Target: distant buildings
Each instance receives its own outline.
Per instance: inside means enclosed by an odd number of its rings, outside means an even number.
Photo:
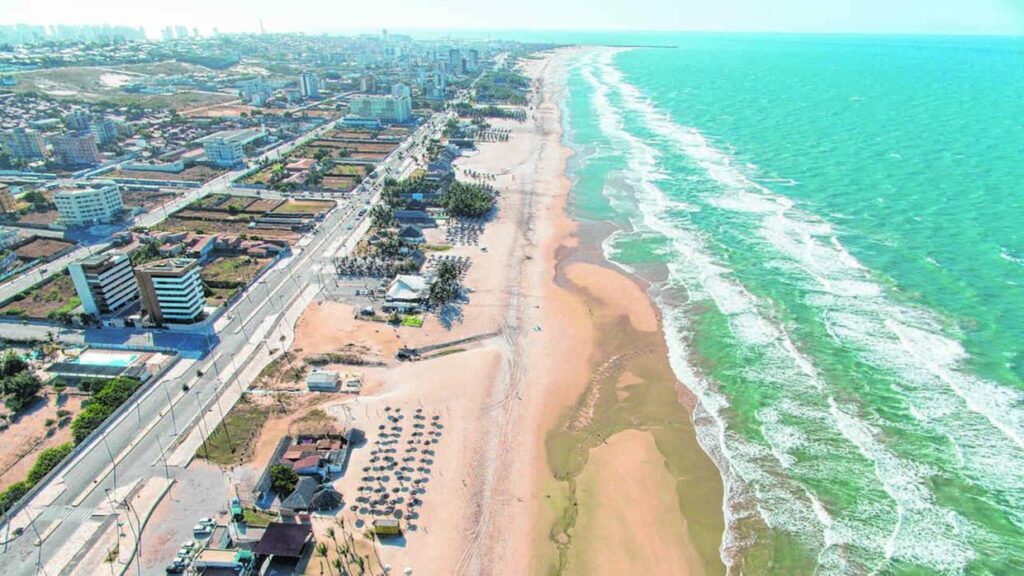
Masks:
[[[81,131],[77,132],[69,132],[54,138],[54,152],[59,162],[67,166],[84,166],[98,164],[102,161],[97,144],[96,136],[88,132]]]
[[[449,52],[447,65],[449,73],[454,74],[458,74],[461,67],[462,58],[460,50],[456,48],[451,48]]]
[[[90,115],[88,111],[81,109],[76,109],[65,116],[64,121],[68,130],[75,131],[87,130],[90,126]]]
[[[135,273],[141,294],[142,307],[147,314],[151,323],[159,325],[170,323],[194,323],[202,317],[205,298],[199,272],[198,260],[186,258],[175,258],[148,263],[135,269]]]
[[[253,143],[265,137],[267,133],[261,128],[251,128],[240,130],[224,131],[213,134],[199,140],[203,145],[207,161],[217,166],[224,167],[232,167],[243,163],[246,156],[246,150]]]
[[[60,215],[60,222],[67,227],[89,226],[104,223],[110,223],[116,221],[124,210],[122,196],[116,184],[109,182],[99,182],[94,184],[62,189],[56,192],[54,196],[54,202]]]
[[[315,73],[309,72],[304,72],[300,77],[300,92],[303,97],[315,99],[320,97],[320,79]]]
[[[109,118],[100,118],[91,124],[90,130],[95,137],[98,144],[102,146],[116,141],[118,136],[118,126],[116,122]]]
[[[402,123],[410,120],[412,113],[410,89],[405,84],[395,84],[390,95],[383,96],[379,95],[361,95],[353,96],[349,102],[350,115],[357,119],[370,119],[388,123]]]
[[[69,265],[69,272],[85,312],[97,318],[124,313],[130,310],[139,302],[140,294],[131,263],[127,255],[123,254],[108,255],[98,254]]]
[[[239,92],[242,100],[249,104],[256,106],[264,106],[271,96],[272,92],[269,87],[265,84],[261,77],[241,83]]]
[[[0,183],[0,214],[9,213],[17,212],[17,204],[9,188],[6,184]]]
[[[468,54],[467,61],[470,71],[476,71],[479,66],[479,51],[476,49],[469,49]]]
[[[12,160],[21,161],[30,161],[44,159],[49,153],[42,135],[34,130],[22,128],[16,128],[0,133],[0,147]]]

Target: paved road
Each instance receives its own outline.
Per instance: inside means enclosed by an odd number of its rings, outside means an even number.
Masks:
[[[175,476],[180,469],[162,464],[175,443],[184,437],[187,427],[202,413],[209,410],[207,403],[234,383],[232,375],[220,380],[221,372],[233,375],[246,368],[249,353],[256,349],[288,307],[306,289],[330,276],[323,274],[336,252],[349,250],[368,225],[367,217],[357,215],[361,202],[352,202],[330,213],[307,244],[266,274],[263,280],[252,286],[219,323],[214,350],[200,362],[186,361],[159,381],[149,385],[146,394],[70,465],[61,477],[48,482],[22,515],[10,523],[16,527],[30,520],[22,535],[0,549],[0,574],[72,573],[89,545],[69,550],[61,544],[80,541],[83,533],[95,530],[93,511],[114,499],[118,501],[131,486],[155,476]],[[379,174],[402,169],[407,157],[421,153],[423,148],[409,150],[411,143],[439,125],[434,122],[423,126],[382,164]],[[379,194],[378,177],[357,188],[354,197],[374,202]],[[9,531],[0,531],[0,541],[10,536]],[[42,537],[43,546],[35,546],[37,534]],[[98,531],[88,541],[91,545],[103,530]],[[188,392],[183,392],[183,384],[189,384]]]

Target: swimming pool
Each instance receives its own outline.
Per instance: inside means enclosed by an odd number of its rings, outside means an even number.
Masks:
[[[128,367],[138,358],[138,354],[114,351],[89,349],[83,352],[75,361],[75,363],[89,365]]]

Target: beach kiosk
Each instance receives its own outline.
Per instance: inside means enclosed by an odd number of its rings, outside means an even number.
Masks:
[[[374,534],[380,536],[398,536],[402,533],[398,519],[377,519],[373,521],[372,527]]]

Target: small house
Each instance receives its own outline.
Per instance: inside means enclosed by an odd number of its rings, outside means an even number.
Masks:
[[[336,372],[325,370],[313,370],[306,378],[306,382],[307,386],[310,391],[333,392],[337,390],[339,377]]]
[[[427,242],[421,229],[414,225],[405,225],[398,231],[398,236],[402,241],[413,244],[422,244]]]

